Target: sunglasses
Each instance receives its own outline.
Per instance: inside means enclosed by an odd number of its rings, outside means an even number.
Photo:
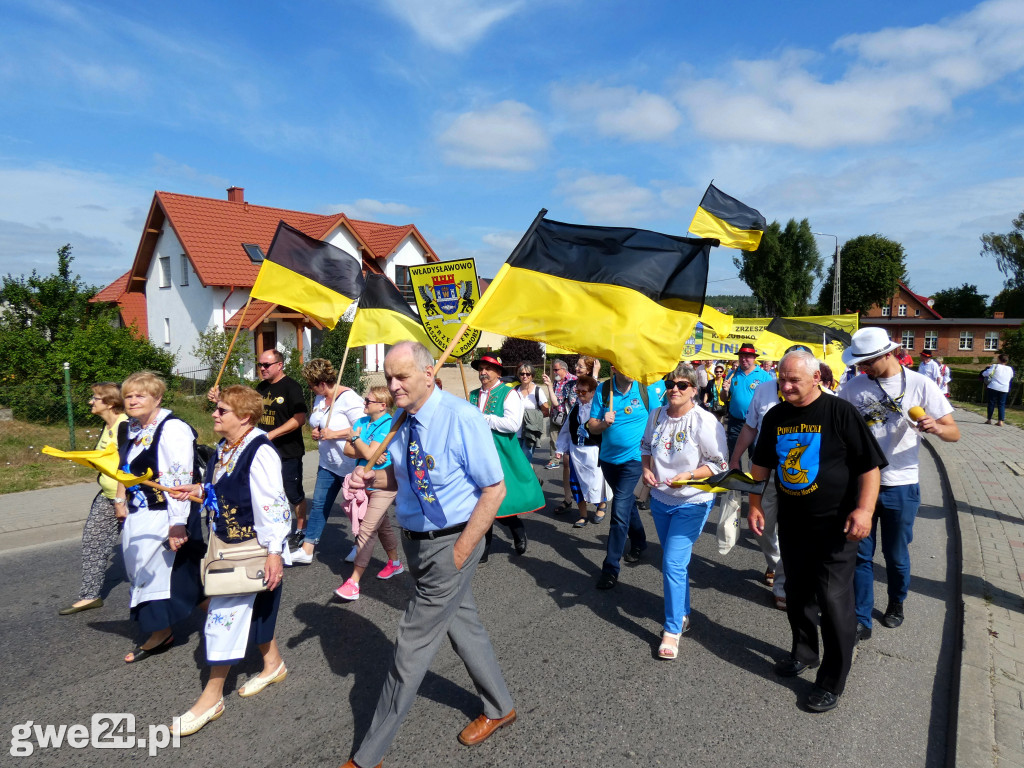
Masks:
[[[534,373],[525,371],[518,372],[518,376],[522,377],[523,376],[528,376],[532,377]]]
[[[260,369],[267,369],[272,366],[278,364],[278,360],[274,362],[268,363],[260,362],[257,364]]]
[[[368,398],[364,398],[364,405],[375,404],[382,404],[381,401],[371,400],[373,399]]]
[[[213,415],[223,415],[235,412],[233,410],[218,406],[213,411]]]
[[[691,383],[687,381],[665,381],[666,391],[667,392],[677,387],[681,392],[686,390],[691,387]]]

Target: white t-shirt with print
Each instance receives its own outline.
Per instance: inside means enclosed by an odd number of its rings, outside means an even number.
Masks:
[[[897,409],[896,402],[903,386],[901,373],[885,379],[872,379],[865,374],[856,376],[839,390],[838,396],[852,403],[862,415],[869,429],[879,444],[889,464],[881,470],[881,485],[888,486],[916,484],[919,480],[919,459],[920,435],[906,414],[913,406],[922,406],[929,417],[937,419],[953,412],[953,408],[933,381],[914,371],[903,368],[906,378],[906,389]],[[889,396],[884,396],[882,390]]]

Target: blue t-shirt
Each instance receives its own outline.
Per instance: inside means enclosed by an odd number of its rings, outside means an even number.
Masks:
[[[744,374],[738,368],[732,378],[730,389],[730,395],[728,411],[730,416],[739,419],[745,419],[755,392],[758,386],[763,382],[773,380],[773,376],[757,365],[749,374]]]
[[[365,416],[357,420],[353,426],[353,437],[358,435],[362,441],[368,445],[377,442],[382,442],[390,430],[393,420],[391,415],[385,412],[378,417],[377,421],[371,422],[369,416]],[[391,464],[391,459],[389,451],[384,451],[375,468],[385,468]],[[367,459],[358,459],[357,466],[366,466]]]
[[[405,422],[398,430],[389,447],[398,488],[396,500],[396,517],[399,525],[408,530],[424,531],[450,527],[468,521],[480,496],[480,489],[502,482],[504,475],[490,428],[483,416],[472,404],[436,388],[416,415],[420,440],[426,453],[429,477],[446,519],[444,527],[435,525],[423,514],[419,499],[409,480],[407,453],[409,440],[409,426]]]
[[[622,464],[632,460],[640,461],[640,443],[644,433],[649,413],[640,395],[640,384],[634,380],[626,393],[622,393],[613,385],[613,381],[608,383],[611,387],[612,404],[616,421],[603,432],[599,457],[601,461],[616,464]],[[602,383],[596,391],[590,417],[601,421],[609,409],[605,406],[604,389],[606,384]],[[648,386],[648,399],[653,409],[661,404],[661,398],[657,393],[656,384]]]

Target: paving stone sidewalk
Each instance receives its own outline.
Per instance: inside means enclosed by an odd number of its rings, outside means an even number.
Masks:
[[[1024,429],[986,425],[983,416],[959,409],[954,413],[963,437],[956,443],[945,443],[931,436],[925,440],[938,459],[956,509],[959,526],[962,569],[963,639],[956,754],[957,768],[1024,768],[1024,551]]]

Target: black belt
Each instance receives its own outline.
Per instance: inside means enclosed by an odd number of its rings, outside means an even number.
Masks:
[[[467,522],[461,524],[438,530],[422,531],[415,531],[404,529],[402,531],[404,537],[411,540],[431,540],[460,533],[467,527]]]

